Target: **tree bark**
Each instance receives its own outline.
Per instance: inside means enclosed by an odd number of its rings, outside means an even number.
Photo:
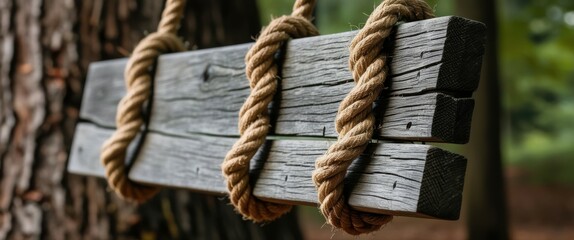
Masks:
[[[124,202],[108,191],[105,180],[66,174],[67,154],[71,143],[82,95],[83,82],[90,62],[127,56],[138,42],[146,33],[154,31],[160,18],[164,1],[150,0],[2,0],[0,7],[0,239],[241,239],[302,239],[294,212],[275,222],[262,227],[241,219],[226,200],[179,190],[165,190],[148,203],[138,206]],[[179,34],[195,49],[247,42],[260,30],[255,0],[217,1],[188,0],[185,17]]]
[[[508,229],[505,190],[501,157],[500,136],[500,89],[499,84],[497,30],[496,4],[494,0],[483,1],[479,0],[457,0],[456,5],[456,11],[458,15],[483,22],[487,27],[487,39],[483,66],[480,83],[476,96],[476,104],[473,117],[471,137],[465,148],[465,152],[468,157],[468,173],[465,196],[468,212],[467,217],[468,239],[508,239]]]

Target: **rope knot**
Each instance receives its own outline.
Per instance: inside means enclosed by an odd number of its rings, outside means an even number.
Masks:
[[[267,107],[276,92],[278,75],[277,65],[275,61],[275,56],[285,42],[292,38],[296,38],[319,35],[315,27],[308,19],[297,16],[283,16],[273,20],[262,32],[256,42],[249,50],[245,58],[246,68],[245,66],[246,75],[249,80],[252,91],[250,95],[240,110],[238,127],[241,134],[244,134],[249,125],[254,122],[262,115],[267,115]]]
[[[279,50],[282,44],[292,38],[297,38],[318,35],[318,32],[314,25],[306,18],[298,16],[282,16],[273,20],[272,20],[268,26],[264,28],[256,42],[250,49],[246,55],[245,59],[246,65],[246,74],[250,82],[251,89],[255,87],[259,80],[258,76],[266,72],[273,64],[275,55]]]
[[[125,75],[126,86],[129,88],[142,81],[141,76],[145,75],[144,73],[149,71],[159,56],[164,53],[184,51],[185,47],[183,41],[175,34],[166,32],[162,33],[154,32],[148,35],[143,39],[139,43],[134,50],[126,66]]]
[[[236,210],[246,218],[258,222],[272,221],[291,210],[291,205],[280,204],[262,201],[253,196],[251,187],[249,183],[249,162],[264,142],[269,130],[268,106],[277,90],[278,72],[278,67],[275,61],[275,56],[285,42],[289,39],[317,35],[318,31],[305,15],[310,16],[309,3],[303,3],[300,8],[296,8],[291,16],[283,16],[273,20],[261,33],[255,44],[251,47],[245,57],[246,67],[246,75],[249,80],[251,92],[240,110],[238,127],[241,135],[239,139],[228,153],[222,165],[222,172],[226,179],[231,203],[235,206]]]
[[[142,108],[145,102],[150,96],[151,85],[153,77],[150,71],[160,54],[164,53],[181,51],[185,49],[184,44],[178,37],[176,33],[185,2],[181,0],[169,0],[163,12],[163,17],[157,32],[151,33],[138,43],[127,64],[124,74],[126,85],[126,94],[119,102],[116,115],[116,130],[110,138],[103,145],[100,159],[105,169],[108,182],[110,186],[121,198],[141,203],[152,197],[159,191],[159,187],[146,186],[130,181],[126,172],[125,159],[128,146],[139,132],[144,123],[142,117]]]
[[[331,225],[354,235],[371,232],[377,230],[382,226],[392,220],[392,216],[362,212],[352,209],[347,203],[343,191],[345,174],[352,161],[361,155],[371,139],[374,130],[375,118],[372,112],[372,105],[381,93],[388,73],[387,60],[382,51],[384,41],[391,33],[394,26],[400,21],[406,21],[419,20],[432,17],[432,9],[422,0],[386,0],[371,13],[365,25],[352,41],[350,47],[349,66],[352,72],[356,85],[340,104],[336,119],[336,129],[339,134],[339,138],[328,150],[325,154],[316,160],[316,168],[312,175],[317,188],[321,211]]]

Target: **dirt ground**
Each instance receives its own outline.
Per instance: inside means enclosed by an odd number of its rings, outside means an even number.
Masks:
[[[574,186],[552,186],[533,183],[528,181],[525,172],[515,168],[508,168],[505,173],[507,181],[507,195],[511,238],[521,240],[574,240]],[[301,209],[300,216],[306,239],[314,240],[329,239],[337,240],[341,239],[422,239],[427,240],[438,239],[445,240],[466,239],[465,210],[464,208],[460,220],[456,221],[448,221],[398,217],[383,229],[373,234],[356,237],[348,235],[343,232],[332,232],[330,225],[323,225],[324,221],[317,213],[319,209],[313,208]]]

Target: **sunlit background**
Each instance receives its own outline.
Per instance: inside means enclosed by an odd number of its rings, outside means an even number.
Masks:
[[[502,156],[507,187],[509,218],[513,230],[512,235],[518,239],[573,239],[572,230],[564,230],[574,228],[574,176],[574,0],[506,0],[497,2],[498,32],[499,83],[501,95],[501,127]],[[359,29],[366,20],[372,9],[378,5],[380,1],[366,0],[318,0],[316,23],[322,35]],[[259,0],[261,22],[266,25],[272,17],[291,13],[292,0]],[[428,2],[434,9],[437,16],[456,15],[455,0],[429,0]],[[464,237],[464,223],[441,223],[437,225],[454,231],[453,238]],[[302,210],[304,216],[313,218],[321,224],[324,220],[315,214],[318,210],[311,208]],[[386,229],[391,232],[395,228],[408,228],[412,226],[400,226],[396,224]],[[547,222],[550,229],[542,229],[537,232],[537,228],[546,228],[538,222]],[[413,220],[418,229],[426,224]],[[531,213],[520,208],[535,208]],[[532,203],[521,203],[533,198]],[[459,0],[458,4],[464,5],[464,0]],[[329,233],[331,229],[322,229]]]

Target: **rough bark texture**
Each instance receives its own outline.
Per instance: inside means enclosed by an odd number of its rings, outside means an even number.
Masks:
[[[148,32],[154,31],[160,16],[164,1],[150,0],[1,0],[0,8],[0,239],[157,239],[267,239],[274,238],[297,239],[301,237],[293,214],[286,216],[275,224],[270,224],[263,228],[242,220],[224,200],[189,193],[185,191],[165,191],[148,203],[141,206],[130,205],[120,200],[107,190],[105,182],[93,178],[70,175],[65,172],[67,155],[77,118],[86,71],[90,62],[127,56],[138,41]],[[181,35],[195,48],[204,48],[250,41],[260,28],[254,0],[231,1],[211,1],[189,0]]]

